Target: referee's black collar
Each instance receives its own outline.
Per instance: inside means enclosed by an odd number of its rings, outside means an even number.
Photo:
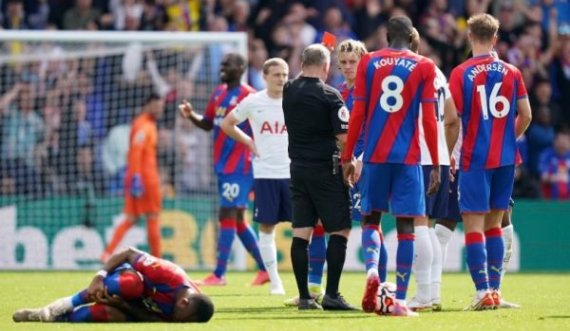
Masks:
[[[321,78],[313,77],[301,76],[298,78],[301,78],[307,80],[317,81],[321,81]]]

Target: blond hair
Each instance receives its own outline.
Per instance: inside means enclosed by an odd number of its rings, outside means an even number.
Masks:
[[[353,53],[357,55],[360,59],[364,54],[368,53],[365,45],[360,41],[359,41],[352,39],[348,39],[343,41],[337,46],[338,51],[337,52],[337,56],[338,56],[342,53]]]
[[[497,35],[499,28],[499,21],[494,17],[488,14],[483,13],[475,15],[469,18],[467,22],[469,31],[473,39],[482,42],[488,42],[492,40]]]
[[[263,74],[267,75],[269,73],[269,69],[274,66],[280,66],[284,67],[288,72],[289,68],[287,62],[281,58],[274,57],[276,58],[271,58],[265,61],[262,68],[263,72]]]

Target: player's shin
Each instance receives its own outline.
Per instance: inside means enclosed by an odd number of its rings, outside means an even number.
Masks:
[[[275,242],[275,233],[272,228],[269,233],[259,230],[259,248],[267,271],[271,282],[271,294],[277,294],[281,295],[285,293],[282,282],[279,275],[277,265],[277,252]]]
[[[505,248],[503,241],[501,227],[497,227],[488,230],[485,232],[487,256],[487,264],[489,280],[489,285],[492,290],[500,290],[500,284],[502,275],[503,263]]]
[[[259,270],[265,271],[265,267],[259,248],[256,236],[251,226],[244,220],[237,223],[237,233],[240,240],[246,249],[255,260]]]
[[[364,253],[365,264],[368,277],[373,276],[378,277],[378,267],[380,256],[380,250],[381,244],[379,232],[379,225],[375,224],[364,224],[362,227],[362,233],[361,237],[362,249]]]
[[[307,284],[308,278],[308,253],[307,249],[308,245],[308,241],[302,238],[298,237],[293,237],[291,248],[291,257],[293,269],[299,293],[300,300],[306,300],[311,299],[309,293]]]
[[[502,228],[502,235],[504,243],[505,253],[503,261],[502,276],[503,278],[510,261],[513,249],[512,246],[513,245],[514,229],[512,224]]]
[[[380,253],[378,265],[378,272],[380,280],[382,283],[387,281],[387,270],[388,258],[388,254],[384,239],[383,234],[380,228],[379,229],[379,235],[381,244],[380,249]]]
[[[415,298],[418,302],[431,307],[431,269],[433,261],[433,249],[429,233],[429,229],[427,225],[415,226],[415,259],[414,263],[415,267],[415,275],[417,286],[417,290]]]
[[[431,268],[431,300],[432,304],[438,305],[440,304],[441,288],[442,262],[442,253],[440,244],[435,232],[434,228],[430,228],[429,231],[433,252],[433,262]]]
[[[219,278],[224,277],[226,272],[228,260],[230,255],[232,245],[235,237],[236,231],[236,220],[228,218],[220,220],[220,231],[217,244],[217,265],[214,274]]]
[[[412,269],[412,265],[414,256],[414,233],[402,233],[398,235],[398,244],[396,260],[396,286],[397,284],[396,298],[399,302],[405,305],[409,281]]]
[[[325,231],[322,225],[318,224],[314,228],[309,246],[309,270],[308,277],[309,289],[318,289],[319,295],[321,292],[320,286],[321,288],[324,267],[326,260],[327,243],[326,242]],[[315,292],[310,294],[316,294]]]

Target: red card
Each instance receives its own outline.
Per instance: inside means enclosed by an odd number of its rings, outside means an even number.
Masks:
[[[336,36],[333,34],[326,31],[325,31],[323,35],[322,42],[323,45],[329,48],[334,48],[335,46],[336,40]]]

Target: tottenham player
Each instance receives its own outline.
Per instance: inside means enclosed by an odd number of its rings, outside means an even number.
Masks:
[[[263,77],[267,84],[267,89],[249,95],[243,99],[223,121],[221,127],[228,136],[245,145],[254,154],[253,165],[255,200],[254,221],[259,224],[259,245],[261,254],[271,282],[270,293],[276,295],[284,295],[285,291],[277,269],[277,254],[274,229],[277,223],[283,221],[291,221],[290,170],[290,160],[288,156],[288,137],[283,114],[282,103],[283,87],[288,78],[289,71],[287,62],[280,58],[270,58],[263,64]],[[238,125],[248,119],[253,131],[253,138],[241,130]]]
[[[434,230],[428,220],[442,219],[447,217],[449,196],[449,171],[451,151],[447,142],[451,144],[457,140],[460,126],[458,118],[445,75],[436,66],[436,74],[437,106],[436,117],[438,132],[438,149],[442,175],[439,190],[432,196],[426,196],[426,217],[416,217],[414,221],[416,240],[416,254],[414,264],[414,270],[416,282],[416,295],[409,301],[408,305],[412,310],[419,311],[428,309],[441,310],[440,290],[441,284],[442,253],[439,242]],[[420,125],[421,163],[425,182],[429,181],[429,174],[432,168],[432,161],[427,146],[424,133]],[[418,52],[420,37],[418,32],[414,27],[411,51]]]

